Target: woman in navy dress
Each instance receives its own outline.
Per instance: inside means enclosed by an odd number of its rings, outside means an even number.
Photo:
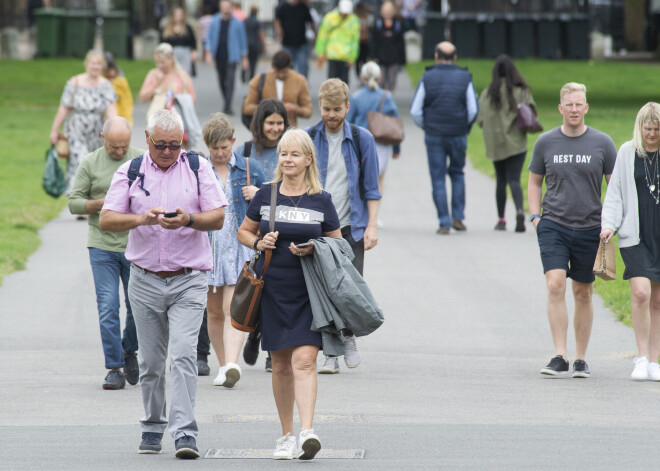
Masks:
[[[260,251],[272,250],[272,258],[264,279],[260,316],[262,335],[262,349],[271,351],[273,367],[272,385],[282,428],[282,436],[277,442],[273,459],[312,459],[321,447],[319,438],[315,435],[312,427],[317,388],[316,373],[316,360],[322,343],[320,333],[311,330],[312,314],[309,298],[299,257],[312,255],[313,243],[303,248],[298,245],[323,236],[341,237],[338,217],[329,193],[323,191],[318,174],[314,145],[307,133],[301,130],[290,130],[285,133],[278,145],[279,161],[273,182],[263,185],[251,202],[238,232],[238,239],[242,244]],[[269,233],[271,184],[278,185],[276,213],[274,231]],[[298,407],[301,430],[298,444],[293,425],[294,401]],[[265,257],[261,257],[256,269],[259,274]],[[259,230],[263,238],[256,236]]]

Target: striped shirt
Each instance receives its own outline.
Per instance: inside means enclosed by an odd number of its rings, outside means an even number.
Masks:
[[[178,207],[187,213],[199,213],[227,206],[227,201],[208,161],[200,157],[199,180],[200,195],[198,194],[197,179],[189,166],[185,153],[182,152],[176,162],[163,172],[153,161],[148,150],[144,155],[140,171],[144,176],[144,188],[149,192],[149,196],[141,189],[139,176],[129,189],[128,182],[128,170],[131,162],[124,163],[114,175],[103,209],[130,214],[143,214],[149,210],[160,206],[169,211],[174,211]],[[167,230],[158,225],[146,225],[130,230],[125,255],[128,260],[145,269],[152,271],[173,271],[183,268],[188,268],[207,271],[212,269],[212,255],[207,232],[184,227],[174,230]]]

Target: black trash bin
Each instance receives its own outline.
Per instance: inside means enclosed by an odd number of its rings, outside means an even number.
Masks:
[[[590,55],[589,24],[589,20],[588,16],[570,16],[572,17],[562,18],[562,57],[566,59],[588,59]]]
[[[495,58],[499,55],[507,52],[507,43],[506,39],[507,35],[506,31],[507,27],[507,24],[504,17],[492,15],[480,19],[482,45],[481,49],[483,57],[490,58]]]
[[[104,50],[112,53],[115,58],[124,58],[128,57],[129,26],[129,16],[128,12],[120,11],[108,12],[103,15],[103,34]]]
[[[480,56],[480,34],[476,15],[457,15],[450,15],[452,43],[456,46],[458,56],[462,58],[476,58]]]
[[[521,58],[532,57],[534,54],[534,47],[535,43],[534,30],[535,23],[531,17],[523,16],[518,16],[509,18],[509,53],[512,58]]]
[[[444,30],[445,32],[445,19],[440,12],[428,12],[426,16],[426,23],[423,32],[422,58],[427,59],[434,59],[435,48],[438,43],[444,41],[445,37]]]
[[[96,28],[95,11],[89,11],[81,10],[79,11],[69,11],[64,18],[65,42],[64,52],[66,56],[82,58],[85,57],[86,53],[93,48]]]
[[[44,8],[42,9],[36,9],[34,12],[36,18],[37,32],[37,56],[42,57],[55,57],[62,56],[63,52],[63,18],[67,10],[54,8]]]
[[[555,16],[543,16],[538,19],[537,26],[537,57],[547,59],[556,59],[560,57],[561,50],[560,41],[560,24],[559,19]]]

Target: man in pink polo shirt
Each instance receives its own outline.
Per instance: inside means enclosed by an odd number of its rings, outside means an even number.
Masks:
[[[194,415],[194,407],[197,385],[196,345],[207,296],[207,273],[212,267],[212,255],[207,231],[222,229],[227,202],[208,161],[200,157],[197,176],[187,153],[182,151],[183,125],[181,117],[174,111],[160,110],[150,117],[145,135],[149,151],[144,154],[136,180],[129,187],[129,170],[131,162],[122,165],[115,173],[100,216],[100,229],[112,232],[129,232],[125,256],[132,263],[128,292],[136,325],[139,346],[140,380],[145,416],[141,421],[143,437],[137,453],[160,453],[162,436],[166,426],[175,440],[176,458],[199,458],[196,440],[198,430]],[[171,366],[171,391],[169,423],[165,412],[166,400],[165,383],[168,340]]]

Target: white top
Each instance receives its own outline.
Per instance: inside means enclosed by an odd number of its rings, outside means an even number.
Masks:
[[[339,217],[341,228],[350,225],[350,208],[348,178],[346,166],[342,152],[342,143],[344,139],[344,132],[343,127],[338,133],[332,134],[326,130],[326,134],[328,142],[328,163],[325,190],[330,193]]]
[[[282,80],[276,79],[275,81],[276,87],[276,91],[278,100],[282,101],[283,97],[283,91],[284,83]]]

